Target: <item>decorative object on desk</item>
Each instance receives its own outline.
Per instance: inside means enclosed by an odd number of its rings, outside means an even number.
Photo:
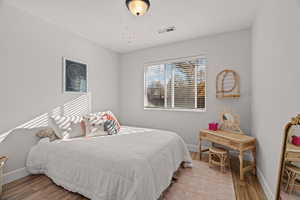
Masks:
[[[277,189],[276,196],[276,200],[283,199],[283,200],[288,199],[300,199],[300,168],[299,164],[300,162],[300,147],[293,144],[294,142],[297,143],[299,138],[296,139],[294,132],[299,129],[300,121],[300,115],[298,115],[290,120],[286,125],[284,129],[283,139],[282,146],[281,158],[278,176]]]
[[[4,156],[0,157],[0,200],[2,195],[2,191],[3,177],[3,169],[4,165],[7,160],[7,157]]]
[[[219,98],[236,98],[240,97],[240,78],[238,74],[238,73],[233,70],[230,70],[226,69],[219,73],[216,78],[216,97]]]
[[[218,123],[212,122],[214,123],[209,123],[208,129],[213,131],[217,131],[218,129]]]
[[[64,57],[63,60],[63,90],[64,92],[77,93],[87,93],[88,91],[88,74],[87,65],[80,61],[76,61],[72,59],[73,60]]]
[[[240,128],[240,119],[239,115],[233,113],[229,111],[225,111],[220,114],[220,124],[219,129],[222,130],[226,130],[237,133],[242,134],[244,134],[242,130]]]
[[[299,137],[295,135],[293,135],[292,138],[292,144],[297,145],[295,146],[300,146],[300,137]]]

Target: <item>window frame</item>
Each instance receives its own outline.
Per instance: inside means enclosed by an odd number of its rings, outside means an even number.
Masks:
[[[193,56],[177,58],[172,59],[162,60],[151,62],[145,63],[143,68],[144,80],[143,78],[144,86],[144,94],[143,92],[144,98],[144,105],[143,103],[144,110],[151,111],[166,111],[185,112],[207,112],[207,82],[208,82],[207,78],[208,60],[206,56],[204,55],[199,55],[197,56]],[[205,100],[204,98],[205,104],[205,108],[193,108],[195,109],[185,108],[180,109],[178,108],[163,108],[161,107],[157,108],[145,107],[146,96],[145,95],[147,91],[146,84],[146,75],[147,67],[150,67],[154,65],[161,65],[172,64],[175,62],[183,62],[192,60],[196,60],[197,59],[206,59],[205,72],[205,78],[204,76],[205,82],[205,88],[204,86],[205,94]],[[166,94],[166,89],[165,92]]]

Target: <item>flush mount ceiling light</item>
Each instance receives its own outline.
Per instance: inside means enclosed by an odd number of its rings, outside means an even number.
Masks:
[[[133,15],[137,16],[141,16],[145,14],[148,10],[150,6],[150,1],[148,0],[126,0],[126,5],[129,10]]]

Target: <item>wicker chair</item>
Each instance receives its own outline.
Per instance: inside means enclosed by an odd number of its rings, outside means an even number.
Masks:
[[[286,189],[285,187],[286,192],[291,193],[292,193],[294,189],[296,184],[296,180],[300,180],[300,168],[290,164],[286,164],[285,169],[285,171],[287,175],[287,180]]]

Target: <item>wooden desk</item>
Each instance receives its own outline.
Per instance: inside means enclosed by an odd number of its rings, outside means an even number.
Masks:
[[[216,131],[205,130],[201,130],[199,135],[200,145],[199,143],[200,161],[201,159],[202,152],[208,151],[208,149],[206,149],[202,150],[202,141],[205,140],[228,147],[234,150],[239,151],[240,171],[240,180],[244,181],[244,174],[248,171],[253,170],[253,172],[256,176],[256,138],[245,135],[220,130]],[[253,162],[248,166],[244,166],[244,161],[243,159],[245,150],[246,151],[251,151],[253,156]]]

